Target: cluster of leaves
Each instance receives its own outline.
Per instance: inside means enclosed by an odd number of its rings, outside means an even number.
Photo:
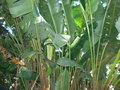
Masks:
[[[48,88],[52,90],[82,90],[86,88],[94,90],[106,90],[112,85],[117,89],[119,90],[119,85],[120,81],[118,71],[118,69],[115,69],[116,64],[119,64],[120,56],[120,49],[119,51],[120,42],[116,38],[119,32],[120,34],[119,25],[120,21],[118,20],[119,14],[119,5],[120,1],[118,0],[57,0],[1,0],[0,2],[1,6],[0,13],[3,22],[7,23],[5,25],[1,24],[0,29],[1,27],[0,34],[0,40],[1,40],[0,44],[14,56],[20,60],[24,60],[25,65],[21,66],[22,65],[16,65],[13,67],[10,66],[14,64],[11,64],[8,59],[6,63],[2,54],[0,54],[0,70],[2,74],[7,75],[12,78],[14,77],[10,74],[14,74],[10,72],[14,72],[15,76],[19,78],[18,82],[17,80],[18,86],[16,84],[15,88],[20,88],[26,90],[31,90],[36,89],[47,90]],[[106,64],[111,65],[111,72],[109,73],[107,79],[106,70]],[[6,70],[6,72],[3,71],[4,67]],[[7,31],[5,35],[3,31]],[[5,30],[9,28],[9,30]]]

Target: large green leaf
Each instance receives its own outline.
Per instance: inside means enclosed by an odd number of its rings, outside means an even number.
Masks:
[[[16,2],[11,4],[9,7],[10,12],[14,18],[15,18],[22,15],[26,14],[32,11],[34,7],[34,5],[33,0],[18,0],[20,1],[16,1]]]
[[[38,34],[39,34],[39,38],[42,40],[45,40],[49,35],[52,31],[50,25],[46,22],[45,21],[43,17],[39,15],[40,16],[36,17],[32,14],[34,13],[30,13],[28,14],[24,16],[23,15],[23,20],[19,23],[21,28],[24,29],[25,36],[28,38],[36,38],[37,37],[36,33],[36,29]]]
[[[74,39],[74,35],[76,27],[72,13],[72,9],[70,4],[70,0],[62,0],[63,9],[65,16],[67,27],[69,33],[70,31],[71,39],[72,41]]]
[[[40,13],[49,24],[53,27],[54,27],[52,19],[50,13],[48,6],[45,0],[38,0],[40,1],[39,10],[40,8]]]
[[[84,71],[83,67],[78,64],[74,61],[67,58],[60,58],[57,62],[58,65],[65,67],[75,67],[81,69],[83,71]]]
[[[45,0],[40,1],[44,4],[42,5],[44,9],[44,12],[42,8],[41,10],[41,14],[42,12],[45,16],[45,18],[48,22],[48,23],[52,24],[51,25],[54,29],[56,33],[62,33],[63,29],[63,16],[62,9],[59,2],[57,1],[59,0],[49,0],[46,2],[43,1]],[[47,6],[45,6],[46,4],[47,2]],[[46,14],[48,15],[45,15]]]
[[[55,90],[68,90],[69,80],[70,82],[70,74],[69,73],[66,69],[62,72],[61,72],[59,77],[57,81],[56,82],[55,86]]]

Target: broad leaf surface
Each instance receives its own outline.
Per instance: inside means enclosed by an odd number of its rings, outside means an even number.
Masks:
[[[67,58],[60,58],[57,62],[58,65],[65,67],[75,67],[81,69],[83,71],[84,71],[83,67],[78,64],[74,61]]]

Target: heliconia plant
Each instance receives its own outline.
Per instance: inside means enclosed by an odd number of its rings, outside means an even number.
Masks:
[[[12,90],[119,90],[120,88],[120,50],[119,27],[120,23],[119,8],[120,0],[1,0],[0,3],[1,6],[0,11],[0,26],[1,30],[0,35],[0,78],[6,78],[4,79],[0,79],[4,85]],[[5,84],[5,80],[10,81]]]

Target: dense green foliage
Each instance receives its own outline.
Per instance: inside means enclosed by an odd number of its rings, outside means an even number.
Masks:
[[[15,90],[87,90],[113,90],[112,87],[116,90],[120,90],[120,10],[120,0],[0,0],[0,84],[4,85],[8,88]]]

